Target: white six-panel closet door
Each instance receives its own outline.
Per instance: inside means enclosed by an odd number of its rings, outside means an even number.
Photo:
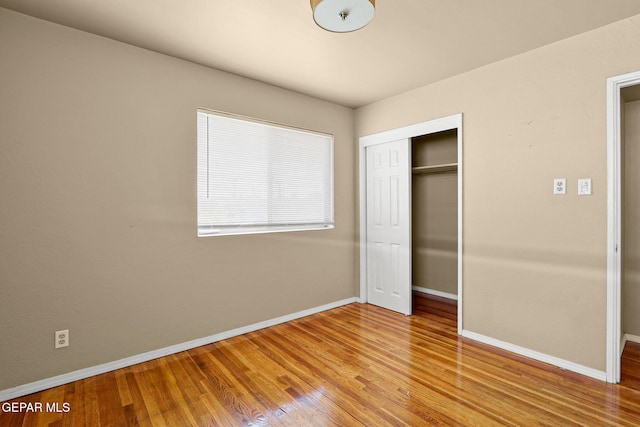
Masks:
[[[368,302],[407,315],[411,314],[412,291],[411,284],[411,217],[409,196],[410,192],[410,183],[409,138],[375,145],[366,148],[367,249],[367,278]]]

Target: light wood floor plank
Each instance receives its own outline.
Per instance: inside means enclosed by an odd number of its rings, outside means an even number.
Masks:
[[[427,425],[454,426],[542,425],[551,426],[640,426],[640,344],[627,343],[623,356],[621,385],[611,385],[457,336],[457,303],[441,298],[416,294],[414,301],[415,315],[405,316],[370,305],[353,304],[173,355],[58,387],[15,400],[20,402],[70,404],[70,413],[0,413],[0,425],[4,427],[123,426],[415,426]]]

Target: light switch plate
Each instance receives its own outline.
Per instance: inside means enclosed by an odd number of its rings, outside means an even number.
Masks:
[[[560,178],[558,179],[554,179],[554,194],[566,194],[566,179],[564,178]]]
[[[578,195],[591,195],[592,193],[592,187],[591,180],[590,178],[587,178],[583,179],[578,179]]]

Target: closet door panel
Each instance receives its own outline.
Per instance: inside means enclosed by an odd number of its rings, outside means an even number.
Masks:
[[[405,139],[367,147],[367,277],[368,301],[373,304],[405,314],[411,314],[411,245],[410,180],[409,139]]]

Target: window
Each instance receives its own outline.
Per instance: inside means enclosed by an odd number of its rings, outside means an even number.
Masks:
[[[198,236],[204,236],[324,229],[334,228],[333,192],[333,136],[219,113],[197,111],[197,186]]]

